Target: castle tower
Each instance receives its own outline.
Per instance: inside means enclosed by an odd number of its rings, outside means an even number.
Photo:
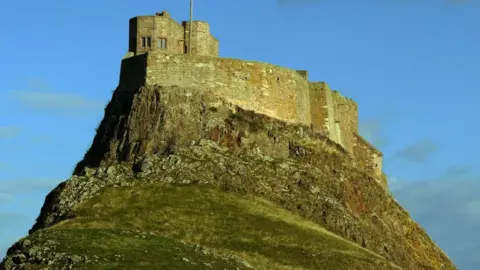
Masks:
[[[130,19],[129,24],[129,54],[136,55],[152,51],[160,51],[171,54],[186,54],[188,50],[189,39],[190,23],[185,21],[180,24],[171,18],[168,12],[158,12],[153,16],[138,16]],[[197,21],[193,21],[192,32],[192,55],[218,56],[218,40],[210,34],[210,27],[207,22]]]

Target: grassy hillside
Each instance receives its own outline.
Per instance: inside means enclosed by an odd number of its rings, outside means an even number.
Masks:
[[[55,258],[54,253],[70,264],[75,264],[74,269],[277,269],[399,269],[374,253],[345,240],[327,231],[314,223],[305,220],[266,201],[256,198],[244,197],[205,185],[142,184],[134,187],[113,187],[103,190],[101,194],[77,206],[73,212],[73,217],[50,228],[37,231],[18,244],[26,246],[47,246],[51,249],[43,250],[42,258],[48,257]],[[36,269],[33,263],[27,269]],[[50,264],[55,265],[55,260],[51,259]],[[43,264],[48,264],[49,260],[44,260]]]

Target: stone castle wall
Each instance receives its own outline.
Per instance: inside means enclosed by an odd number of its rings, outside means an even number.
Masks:
[[[146,64],[147,54],[144,54],[136,56],[130,57],[123,59],[121,64],[120,75],[119,86],[126,89],[130,89],[137,88],[143,85],[145,85],[146,81]]]
[[[158,51],[171,54],[186,54],[189,40],[190,22],[183,22],[181,24],[172,19],[167,12],[158,13],[154,16],[138,16],[129,20],[129,51],[136,55],[152,51]],[[201,55],[218,56],[218,40],[210,34],[210,27],[207,22],[199,21],[193,21],[192,26],[192,54]],[[143,38],[150,38],[150,46],[143,46]],[[166,48],[160,47],[160,39],[166,39]]]
[[[184,53],[184,30],[183,26],[179,24],[171,18],[167,16],[140,16],[130,19],[130,34],[129,39],[131,51],[135,52],[138,54],[144,53],[153,50],[161,50],[164,52],[177,54]],[[142,47],[142,37],[151,37],[151,47]],[[164,50],[158,47],[158,40],[161,38],[167,38],[167,46]]]
[[[336,91],[332,91],[326,83],[322,82],[309,82],[312,126],[315,131],[325,134],[330,138],[345,148],[348,152],[353,153],[354,133],[358,133],[358,111],[357,104],[352,100],[341,95]]]
[[[145,85],[155,85],[189,87],[194,87],[217,94],[228,101],[245,109],[250,110],[291,123],[300,123],[312,127],[316,132],[320,132],[339,144],[359,161],[359,165],[376,177],[381,180],[382,153],[370,144],[358,134],[358,111],[357,104],[352,100],[341,95],[336,91],[332,91],[325,82],[308,82],[308,72],[294,70],[260,62],[196,55],[169,54],[158,52],[149,52],[144,54],[130,57],[123,60],[120,77],[120,86],[129,89],[136,88]]]
[[[219,52],[218,51],[219,44],[217,39],[210,35],[210,27],[208,23],[199,21],[193,21],[192,28],[192,54],[197,55],[201,55],[218,56]],[[185,30],[185,44],[189,44],[190,22],[183,22]]]
[[[333,109],[333,114],[330,114],[329,117],[333,116],[334,126],[329,127],[337,133],[336,137],[337,137],[341,144],[345,149],[351,153],[353,153],[354,134],[358,132],[358,112],[356,103],[352,100],[341,95],[336,91],[328,91],[328,87],[326,92],[332,96],[332,104],[328,107]]]
[[[379,151],[361,136],[357,133],[354,133],[353,140],[353,153],[355,158],[360,166],[364,168],[364,170],[375,176],[379,181],[382,186],[386,187],[386,177],[382,171],[382,162],[383,154]]]
[[[151,52],[146,55],[146,84],[175,85],[187,87],[198,87],[205,90],[209,90],[221,96],[230,102],[249,110],[253,110],[259,113],[288,122],[310,125],[311,121],[308,82],[294,70],[260,62],[223,58],[201,56],[173,55]]]
[[[309,85],[310,98],[311,110],[311,114],[312,126],[315,131],[326,135],[330,137],[329,131],[328,114],[329,116],[327,101],[327,92],[325,88],[326,84],[322,82],[310,82]]]

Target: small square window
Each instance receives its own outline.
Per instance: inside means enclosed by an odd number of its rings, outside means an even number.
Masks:
[[[161,38],[159,39],[158,40],[158,45],[157,43],[158,48],[165,49],[167,48],[167,42],[166,38]]]
[[[142,47],[151,47],[151,37],[142,37]]]

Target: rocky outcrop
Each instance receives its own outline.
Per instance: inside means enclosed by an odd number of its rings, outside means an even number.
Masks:
[[[379,254],[404,269],[455,269],[454,265],[421,228],[411,219],[406,211],[340,146],[305,126],[289,124],[233,106],[210,92],[192,88],[151,86],[138,89],[117,89],[105,111],[105,116],[98,129],[92,145],[82,161],[77,164],[72,178],[56,187],[47,197],[31,233],[53,225],[64,219],[71,218],[70,211],[74,206],[98,194],[106,185],[133,185],[143,182],[163,182],[213,184],[229,191],[256,195],[322,225],[335,233]],[[9,257],[16,255],[19,248],[15,246],[9,250]]]

